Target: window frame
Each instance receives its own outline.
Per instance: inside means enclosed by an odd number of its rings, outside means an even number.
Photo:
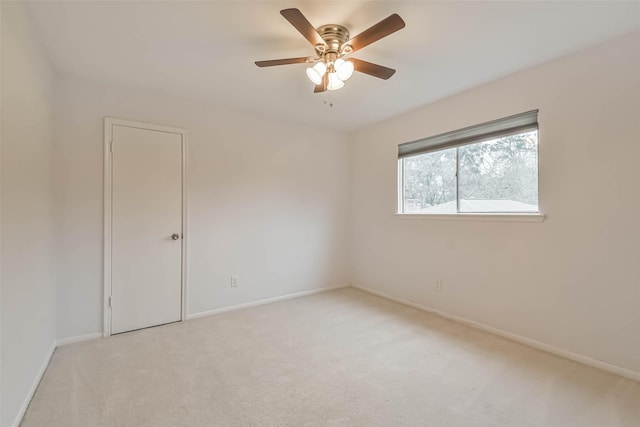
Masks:
[[[527,133],[536,130],[536,184],[538,191],[537,211],[512,212],[508,211],[460,212],[460,157],[459,148],[488,141],[499,139],[508,135],[499,136],[492,139],[485,138],[481,135],[474,139],[458,145],[429,150],[423,153],[400,155],[401,145],[399,147],[397,183],[397,202],[395,215],[402,218],[417,219],[473,220],[498,221],[542,222],[546,217],[540,207],[540,132],[537,120],[538,109],[512,117],[535,113],[536,121],[535,126],[531,126],[529,130],[521,130],[510,135],[515,135]],[[404,207],[405,196],[404,191],[405,180],[404,160],[414,156],[455,148],[456,171],[455,175],[456,183],[456,213],[404,213]],[[479,128],[503,121],[508,121],[511,117],[482,124],[440,135],[436,135],[433,139],[475,128]],[[420,143],[420,140],[405,145]],[[421,141],[427,141],[432,138],[428,138]]]

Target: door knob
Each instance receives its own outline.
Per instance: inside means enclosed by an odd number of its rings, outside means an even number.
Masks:
[[[171,238],[174,240],[178,240],[180,237],[180,235],[176,233],[172,234]]]

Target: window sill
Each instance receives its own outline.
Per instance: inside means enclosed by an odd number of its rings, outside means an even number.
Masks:
[[[411,214],[395,213],[394,216],[404,219],[427,220],[442,220],[465,221],[481,221],[504,222],[543,222],[546,216],[541,213],[465,213],[443,214]]]

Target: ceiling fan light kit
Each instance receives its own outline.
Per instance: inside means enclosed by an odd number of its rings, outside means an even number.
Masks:
[[[312,67],[307,68],[306,73],[308,77],[313,83],[317,85],[322,83],[324,75],[326,71],[326,65],[322,62],[318,62]]]
[[[328,80],[327,89],[330,90],[336,90],[341,88],[344,86],[344,82],[341,80],[339,78],[335,72],[331,72],[333,73],[329,73]]]
[[[325,61],[318,60],[314,66],[307,68],[306,73],[309,78],[315,85],[319,85],[323,84],[323,80],[326,72],[328,75],[327,90],[336,90],[344,86],[344,82],[352,76],[354,69],[354,63],[340,58],[332,62],[328,61],[328,67],[325,63]]]
[[[349,79],[353,75],[354,69],[354,63],[348,60],[344,60],[340,58],[341,59],[337,59],[334,65],[337,75],[340,80],[345,81]]]
[[[351,39],[348,29],[342,25],[330,24],[314,28],[298,9],[292,9],[285,9],[280,12],[314,47],[316,56],[254,62],[257,66],[262,67],[302,63],[314,64],[306,69],[307,77],[315,84],[314,93],[323,92],[327,90],[336,90],[342,88],[347,80],[357,71],[386,80],[394,74],[396,70],[353,58],[345,58],[350,54],[367,46],[372,43],[405,27],[404,21],[395,13]]]

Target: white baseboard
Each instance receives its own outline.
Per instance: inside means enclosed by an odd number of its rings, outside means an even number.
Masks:
[[[510,339],[533,348],[566,358],[589,366],[601,369],[620,376],[640,382],[640,372],[638,372],[617,366],[576,353],[547,344],[510,332],[483,324],[458,316],[454,315],[400,298],[395,297],[384,293],[358,285],[352,285],[352,287],[386,299],[423,311],[479,329],[496,335]]]
[[[56,348],[56,341],[54,340],[46,354],[44,359],[41,364],[37,372],[18,412],[12,424],[12,427],[19,427],[19,426],[41,380],[48,366],[52,356]]]
[[[339,285],[341,286],[327,287],[306,291],[270,298],[250,302],[211,310],[204,311],[187,315],[187,320],[189,320],[218,314],[242,309],[262,305],[288,300],[320,293],[345,288],[351,285]]]
[[[70,344],[86,341],[102,338],[103,336],[102,332],[97,332],[78,336],[64,338],[56,340],[56,347],[58,347]]]

